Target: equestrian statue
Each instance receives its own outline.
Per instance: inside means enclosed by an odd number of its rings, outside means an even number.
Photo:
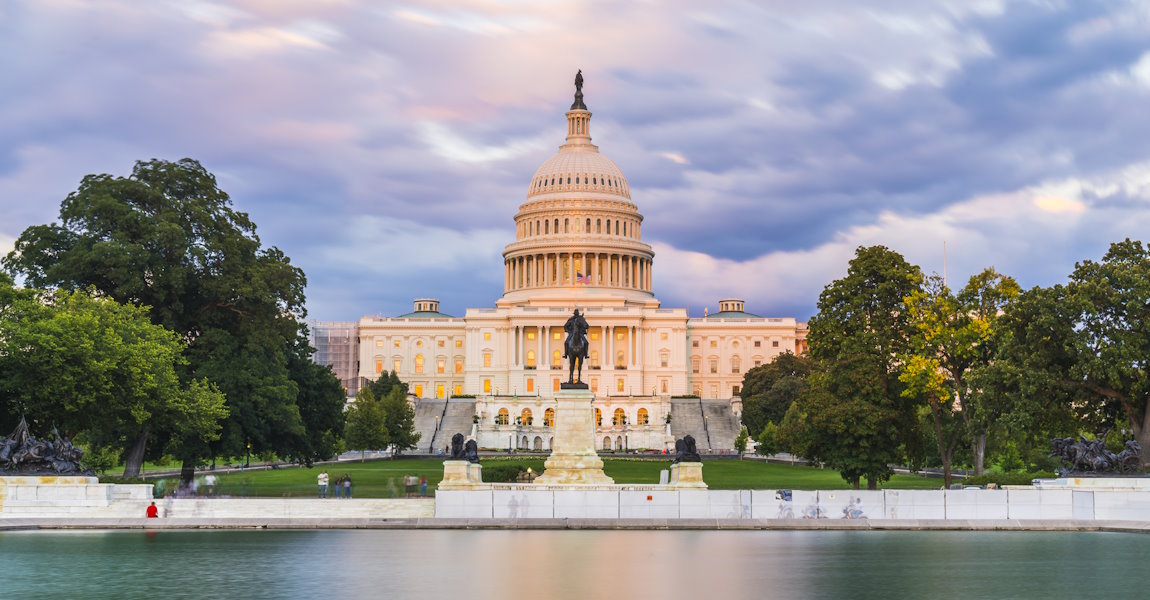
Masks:
[[[576,308],[573,315],[568,319],[564,326],[564,330],[567,335],[564,345],[564,352],[563,357],[569,359],[569,380],[566,385],[579,385],[585,388],[586,384],[582,383],[581,372],[584,361],[588,356],[588,343],[587,334],[589,327],[587,322]]]

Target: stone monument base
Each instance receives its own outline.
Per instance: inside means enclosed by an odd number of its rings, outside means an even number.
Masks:
[[[534,480],[537,485],[610,485],[615,482],[603,473],[603,461],[599,458],[594,446],[594,417],[592,405],[594,394],[587,389],[562,389],[556,393],[555,432],[551,456],[546,460],[543,474]]]
[[[683,462],[671,464],[669,483],[670,487],[682,489],[705,489],[708,487],[703,480],[702,473],[702,468],[703,464],[700,462]]]
[[[145,505],[153,499],[153,484],[102,484],[96,477],[68,475],[0,475],[0,517],[41,516],[64,516],[96,512],[113,515],[119,509],[131,516],[142,516]]]
[[[481,465],[462,460],[448,460],[444,463],[444,477],[437,489],[446,490],[471,490],[483,486]]]

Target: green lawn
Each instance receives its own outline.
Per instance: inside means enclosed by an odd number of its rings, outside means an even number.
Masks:
[[[352,479],[354,497],[402,497],[404,493],[403,479],[405,475],[426,476],[430,495],[442,478],[442,458],[410,458],[410,459],[352,462],[306,468],[288,468],[221,475],[217,493],[230,496],[293,497],[313,497],[317,494],[316,476],[325,469],[333,481],[347,473]],[[773,464],[755,461],[714,460],[704,462],[703,478],[711,489],[845,489],[849,487],[835,471],[808,467]],[[604,471],[618,483],[658,483],[660,470],[669,468],[669,461],[606,458]],[[896,475],[884,487],[895,489],[939,489],[942,485],[941,479],[902,475]],[[518,464],[539,471],[542,467],[543,458],[485,458],[483,464],[493,467],[497,465]]]

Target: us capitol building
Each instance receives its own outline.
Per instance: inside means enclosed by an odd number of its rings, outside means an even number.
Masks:
[[[596,443],[602,450],[673,449],[674,439],[691,432],[702,450],[729,450],[738,431],[739,393],[744,373],[784,352],[805,353],[806,324],[791,318],[766,318],[745,312],[743,299],[719,299],[718,311],[692,319],[684,308],[663,308],[653,293],[655,253],[642,239],[643,219],[622,171],[591,142],[591,113],[582,100],[582,76],[577,76],[575,101],[566,113],[566,137],[558,152],[543,162],[528,182],[526,198],[515,215],[515,238],[504,249],[504,292],[492,308],[468,308],[462,318],[444,314],[434,298],[415,298],[413,312],[394,317],[365,317],[356,323],[313,322],[312,339],[318,362],[331,365],[353,397],[363,380],[375,380],[383,371],[394,371],[407,384],[416,410],[416,428],[422,432],[419,451],[442,449],[456,431],[476,440],[480,448],[548,450],[551,442],[555,392],[568,375],[563,353],[563,325],[576,307],[586,316],[590,349],[581,377],[595,394]]]

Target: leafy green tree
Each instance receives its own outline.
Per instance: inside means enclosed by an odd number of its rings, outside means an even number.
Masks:
[[[970,375],[974,370],[989,368],[1000,354],[999,342],[1002,338],[996,334],[1000,316],[1021,290],[1015,281],[989,268],[971,277],[966,286],[955,295],[937,274],[927,279],[924,286],[906,298],[906,311],[913,331],[907,351],[902,357],[903,365],[900,380],[906,387],[902,394],[908,398],[923,397],[929,406],[946,484],[950,484],[951,462],[955,445],[961,441],[971,441],[975,473],[982,473],[988,432],[992,423],[1007,408],[1003,398],[985,394],[976,394],[971,386]]]
[[[84,289],[90,286],[116,301],[149,307],[152,321],[175,332],[188,343],[185,378],[207,377],[226,394],[229,412],[220,441],[209,445],[184,438],[178,444],[187,477],[192,463],[209,455],[242,455],[246,450],[291,452],[306,445],[310,427],[297,404],[298,388],[287,367],[298,331],[297,320],[303,317],[305,277],[278,248],[262,248],[248,215],[234,210],[227,194],[220,190],[213,175],[191,158],[175,162],[156,160],[137,162],[130,178],[90,174],[62,203],[58,222],[26,229],[2,264],[32,286]]]
[[[779,449],[778,436],[778,427],[772,421],[768,421],[756,439],[756,453],[763,456],[768,456],[776,453]]]
[[[809,443],[809,457],[839,470],[843,477],[858,487],[860,477],[866,477],[872,489],[891,475],[890,465],[909,453],[922,453],[915,401],[902,396],[899,357],[906,355],[911,331],[903,300],[920,288],[922,277],[919,268],[906,262],[902,256],[882,246],[860,247],[849,265],[846,277],[830,283],[819,296],[818,314],[810,320],[808,339],[811,357],[817,365],[808,389],[798,400],[807,417],[805,438]]]
[[[737,453],[741,456],[745,452],[748,443],[749,435],[747,427],[743,425],[734,440],[734,447]]]
[[[364,454],[367,449],[385,449],[389,443],[389,438],[386,426],[386,411],[382,399],[377,399],[369,387],[364,387],[357,395],[354,403],[347,409],[346,416],[345,441],[348,449],[353,450],[357,449],[361,450],[361,462],[364,458]]]
[[[744,404],[740,420],[751,431],[761,431],[767,422],[780,423],[791,403],[801,395],[806,385],[806,380],[810,373],[810,360],[787,352],[775,357],[771,362],[752,368],[745,374],[739,396]]]
[[[83,442],[96,453],[109,448],[126,453],[125,477],[138,475],[149,439],[157,437],[166,439],[177,432],[184,438],[210,441],[219,436],[220,421],[228,415],[223,396],[214,386],[198,379],[182,385],[176,370],[184,365],[183,345],[176,334],[150,322],[145,309],[80,292],[40,293],[13,291],[10,280],[4,280],[0,297],[9,299],[0,310],[0,388],[17,412],[28,414],[31,421],[42,429],[58,426],[69,438],[83,432]]]
[[[315,460],[328,459],[336,454],[344,427],[346,395],[341,383],[329,366],[317,364],[310,358],[315,351],[309,344],[306,329],[301,329],[288,356],[288,371],[297,388],[296,402],[305,428],[304,435],[295,439],[296,445],[287,452],[299,462],[309,465]]]
[[[389,394],[382,399],[383,406],[386,413],[385,427],[388,433],[388,438],[394,452],[398,454],[416,447],[422,435],[414,429],[414,410],[406,395],[406,384],[393,386]]]
[[[1040,394],[1058,398],[1063,405],[1071,407],[1083,422],[1101,427],[1116,423],[1127,429],[1143,446],[1143,464],[1150,462],[1150,327],[1150,249],[1141,242],[1127,239],[1112,245],[1100,262],[1087,260],[1077,264],[1066,285],[1032,289],[1022,294],[1015,309],[1008,313],[1007,322],[1013,333],[1011,355],[1020,375],[1020,394],[1031,399]]]
[[[408,392],[408,384],[401,381],[397,374],[393,371],[383,371],[377,379],[366,383],[366,387],[370,388],[373,394],[377,398],[384,398],[390,395],[394,388],[400,388],[401,392],[405,397]]]

